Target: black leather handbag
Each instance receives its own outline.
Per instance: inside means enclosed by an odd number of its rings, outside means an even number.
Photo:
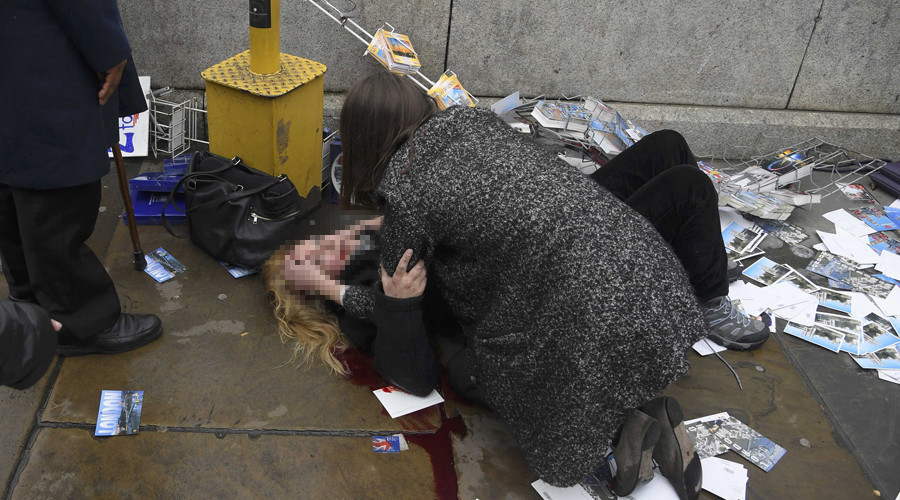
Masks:
[[[184,185],[185,208],[189,230],[189,234],[176,234],[165,217],[165,205],[162,214],[163,223],[170,234],[180,238],[190,237],[196,245],[218,260],[251,268],[258,268],[276,248],[290,238],[297,218],[301,215],[302,198],[294,185],[286,175],[276,177],[249,167],[238,157],[229,159],[207,152],[196,152],[193,157],[186,173],[169,194],[166,206],[173,203],[175,193]]]

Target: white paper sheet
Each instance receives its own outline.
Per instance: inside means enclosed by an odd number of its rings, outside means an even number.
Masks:
[[[884,316],[892,316],[890,317],[900,316],[900,289],[895,285],[886,298],[882,299],[878,297],[869,296],[872,301],[880,308]]]
[[[741,212],[731,207],[719,207],[720,231],[724,231],[732,222],[736,222],[746,228],[752,228],[754,224],[744,218]]]
[[[428,395],[424,397],[418,397],[391,386],[372,391],[379,400],[392,418],[396,418],[437,404],[444,401],[442,397],[434,390]]]
[[[773,309],[773,314],[786,320],[805,326],[813,326],[815,321],[815,315],[819,305],[817,297],[807,294],[809,298],[804,302],[778,309]]]
[[[900,280],[900,256],[891,252],[882,252],[876,264],[875,269],[896,280]]]
[[[593,498],[581,485],[577,484],[571,487],[562,488],[551,485],[539,479],[530,484],[544,500],[593,500]]]
[[[746,486],[748,478],[748,470],[740,464],[714,457],[709,457],[701,460],[703,475],[702,488],[707,491],[726,500],[746,500]]]
[[[860,239],[852,236],[848,236],[829,233],[821,231],[816,231],[831,253],[849,258],[861,264],[876,264],[879,260],[879,254]]]
[[[840,209],[824,214],[823,217],[832,222],[837,226],[841,226],[842,230],[854,236],[860,237],[877,232],[877,231],[855,217],[844,209]]]
[[[851,309],[850,316],[856,319],[860,319],[861,320],[871,313],[875,313],[881,315],[880,309],[870,299],[868,295],[858,292],[850,292],[851,298]]]
[[[879,378],[896,384],[900,384],[900,370],[877,370]]]
[[[709,355],[726,350],[728,349],[721,346],[715,342],[706,338],[704,338],[697,342],[692,347],[696,352],[702,356],[706,356]]]

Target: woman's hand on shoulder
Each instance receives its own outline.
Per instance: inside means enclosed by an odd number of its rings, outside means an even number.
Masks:
[[[426,283],[426,272],[424,260],[419,260],[407,273],[407,269],[413,253],[412,249],[408,249],[403,255],[397,265],[393,276],[389,276],[382,264],[381,271],[382,284],[385,295],[395,298],[409,298],[421,296],[424,292]]]

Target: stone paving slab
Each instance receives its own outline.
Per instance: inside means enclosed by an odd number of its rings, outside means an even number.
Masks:
[[[721,353],[740,376],[743,386],[741,391],[727,367],[714,356],[702,358],[692,352],[690,359],[692,366],[688,373],[667,389],[664,394],[676,397],[684,408],[685,420],[725,411],[784,448],[788,451],[768,473],[731,451],[719,457],[743,464],[749,471],[747,498],[855,498],[874,498],[872,485],[850,452],[837,442],[834,429],[819,404],[812,398],[805,384],[786,357],[776,335],[756,351],[744,352],[728,351]],[[809,447],[802,445],[802,439],[809,443]]]
[[[4,387],[0,387],[0,426],[3,430],[0,434],[0,495],[4,492],[6,486],[15,473],[22,453],[36,422],[36,416],[44,395],[53,370],[51,364],[51,370],[38,382],[27,390],[19,391]]]
[[[678,398],[688,419],[726,411],[786,449],[784,457],[767,473],[731,451],[719,457],[742,464],[749,473],[747,498],[875,498],[871,484],[854,458],[839,442],[833,427],[786,357],[778,339],[773,338],[758,350],[750,352],[722,352],[723,357],[728,360],[740,376],[743,386],[741,391],[727,367],[714,356],[701,357],[692,352],[689,356],[691,367],[687,374],[662,393]],[[529,469],[508,428],[496,415],[473,406],[458,403],[457,408],[466,425],[466,434],[453,439],[460,498],[540,498],[529,485],[537,478]],[[716,497],[704,491],[700,498],[711,499]],[[809,446],[802,444],[801,439],[806,440]]]
[[[224,268],[186,240],[175,239],[158,226],[141,226],[140,235],[145,253],[162,246],[187,267],[187,272],[163,284],[133,269],[131,243],[126,228],[120,227],[114,236],[106,262],[127,311],[159,314],[166,328],[161,339],[136,351],[114,356],[88,356],[65,359],[43,418],[45,422],[95,423],[101,389],[143,390],[146,402],[141,424],[172,427],[308,430],[359,432],[414,430],[427,431],[440,427],[440,415],[435,407],[397,420],[390,418],[367,386],[354,385],[318,366],[304,372],[289,364],[290,352],[277,338],[275,321],[265,300],[260,275],[235,280]]]
[[[94,438],[88,430],[48,428],[41,431],[33,447],[30,459],[12,493],[12,499],[53,498],[416,498],[434,498],[435,494],[428,453],[413,443],[409,451],[398,454],[373,454],[370,439],[329,436],[262,436],[230,435],[220,439],[211,433],[143,432],[134,436]]]

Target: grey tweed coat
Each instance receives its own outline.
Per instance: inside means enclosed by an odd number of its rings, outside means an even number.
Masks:
[[[708,333],[686,274],[672,251],[645,219],[585,176],[514,131],[488,110],[455,106],[431,118],[393,156],[374,195],[383,215],[382,260],[388,270],[408,247],[416,252],[411,262],[426,259],[429,285],[436,285],[466,332],[471,367],[486,401],[509,423],[533,471],[548,483],[569,487],[597,466],[626,413],[648,401],[687,370],[686,349]],[[348,287],[343,303],[350,315],[370,319],[374,303],[371,288]]]

